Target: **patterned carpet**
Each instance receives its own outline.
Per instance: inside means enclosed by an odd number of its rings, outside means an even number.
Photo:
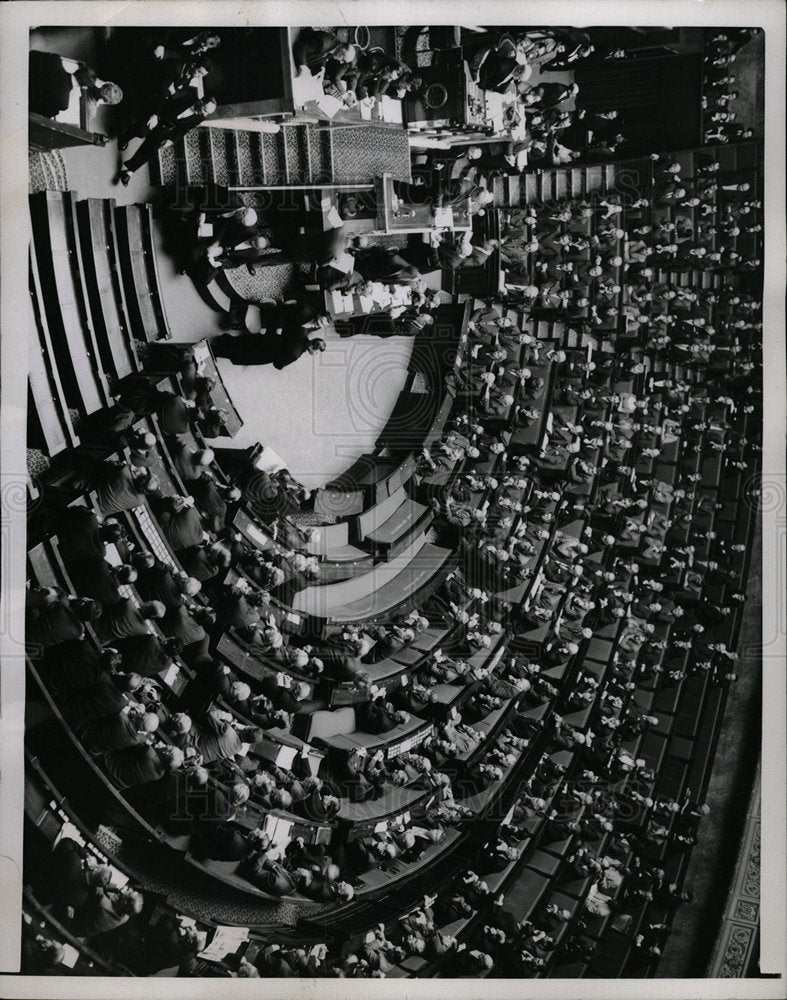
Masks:
[[[29,193],[33,194],[46,190],[65,191],[69,190],[69,186],[66,166],[62,155],[59,150],[50,150],[52,151],[29,152]]]
[[[126,834],[121,842],[110,827],[99,825],[93,839],[102,848],[115,856],[131,869],[143,890],[165,896],[174,907],[198,919],[218,920],[227,924],[252,925],[257,927],[291,925],[300,917],[314,912],[319,908],[317,903],[297,904],[251,897],[228,886],[219,883],[197,870],[178,863],[174,864],[171,855],[151,850],[151,845]]]
[[[235,292],[249,302],[259,302],[269,299],[281,301],[288,297],[287,293],[295,283],[300,269],[296,264],[278,264],[267,267],[257,267],[254,275],[250,274],[245,266],[224,271],[225,276]]]
[[[347,128],[339,127],[331,130],[333,181],[340,183],[366,183],[388,171],[396,181],[412,182],[411,163],[408,133],[404,128],[390,128],[371,126]]]

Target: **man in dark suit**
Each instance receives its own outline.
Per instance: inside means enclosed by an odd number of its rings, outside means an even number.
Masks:
[[[294,317],[291,321],[283,323],[281,333],[273,331],[262,334],[242,334],[238,336],[223,335],[213,340],[211,346],[215,355],[229,359],[233,364],[244,365],[273,364],[276,369],[280,370],[296,361],[305,353],[314,354],[325,350],[325,343],[322,328],[312,328],[299,321]]]
[[[356,53],[353,45],[342,42],[332,31],[307,27],[301,29],[293,45],[293,58],[299,73],[306,67],[314,76],[325,66],[329,59],[351,63],[355,58]]]
[[[378,97],[386,94],[392,83],[400,78],[402,74],[408,71],[406,66],[398,60],[385,54],[382,50],[376,49],[363,53],[357,60],[355,70],[350,72],[345,75],[348,90],[353,90],[359,100],[368,97]]]

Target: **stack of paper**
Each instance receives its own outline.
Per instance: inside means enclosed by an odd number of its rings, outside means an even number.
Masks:
[[[391,294],[387,287],[381,283],[375,282],[372,287],[372,295],[376,303],[381,306],[387,306],[391,300]]]
[[[73,840],[82,846],[85,846],[85,841],[78,828],[66,820],[61,828],[55,841],[55,845],[65,838]]]
[[[294,762],[297,752],[294,748],[287,746],[281,746],[277,755],[276,764],[279,767],[285,770],[289,770]]]
[[[355,257],[350,253],[346,251],[331,261],[331,267],[345,274],[351,273],[354,267]],[[340,219],[340,225],[342,224]]]
[[[75,966],[79,958],[79,951],[69,944],[62,944],[63,952],[61,963],[67,967],[73,969]]]
[[[341,228],[344,224],[344,222],[335,206],[331,206],[327,212],[326,217],[326,222],[329,228]]]
[[[111,884],[122,890],[128,883],[129,879],[126,874],[115,867],[110,865],[111,877]]]
[[[234,954],[243,943],[248,940],[249,934],[248,928],[237,927],[219,926],[210,944],[197,956],[203,959],[216,962],[220,961],[229,954]]]
[[[317,110],[327,117],[332,118],[344,107],[343,102],[337,98],[327,94],[323,94],[315,103]]]
[[[383,95],[380,99],[380,113],[383,121],[390,123],[403,124],[402,101],[388,97],[387,95]]]
[[[434,211],[434,225],[438,228],[453,228],[453,212],[451,206],[445,206],[441,207],[436,207]]]
[[[286,846],[290,841],[293,822],[282,817],[274,816],[269,814],[266,818],[263,828],[265,833],[270,837],[271,843],[275,846]]]
[[[264,446],[260,450],[254,460],[254,468],[259,471],[270,472],[276,472],[285,467],[285,461],[269,446]]]

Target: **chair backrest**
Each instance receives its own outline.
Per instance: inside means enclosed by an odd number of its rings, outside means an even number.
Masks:
[[[354,707],[348,706],[332,711],[321,710],[312,713],[309,719],[307,732],[304,738],[308,743],[317,738],[330,738],[334,736],[347,735],[354,732],[356,727],[356,716]]]

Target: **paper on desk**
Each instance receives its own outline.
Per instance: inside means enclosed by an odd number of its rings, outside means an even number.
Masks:
[[[199,225],[197,234],[199,238],[212,238],[214,234],[214,228],[212,223],[204,222]]]
[[[163,675],[160,675],[163,683],[169,687],[171,687],[179,675],[179,670],[176,664],[171,664]]]
[[[284,770],[288,770],[292,765],[296,757],[297,753],[296,749],[288,746],[281,746],[277,755],[276,761],[276,765]]]
[[[76,841],[79,845],[83,846],[85,845],[85,841],[78,828],[68,821],[66,821],[61,828],[54,842],[55,846],[64,838]]]
[[[363,312],[368,313],[372,311],[374,306],[374,299],[370,296],[361,295],[359,298],[360,307]]]
[[[434,225],[437,227],[453,228],[453,212],[451,206],[441,206],[434,209]]]
[[[110,865],[111,876],[110,881],[112,885],[122,890],[128,883],[129,879],[126,874],[115,867]]]
[[[384,122],[390,123],[403,124],[402,101],[384,95],[379,99],[381,116]]]
[[[321,98],[315,102],[317,109],[329,118],[333,118],[339,110],[341,110],[344,106],[342,101],[330,95],[323,94]]]
[[[330,293],[331,309],[334,314],[341,314],[344,310],[344,297],[340,291],[333,291]]]
[[[372,289],[372,295],[375,302],[384,306],[390,303],[391,299],[391,294],[387,287],[380,283],[374,282]]]
[[[335,206],[331,206],[326,215],[326,222],[330,228],[340,228],[344,226],[344,221]]]
[[[199,953],[198,957],[206,960],[218,962],[228,955],[235,953],[241,944],[248,940],[249,933],[248,928],[219,926],[209,946]]]
[[[260,451],[254,461],[254,468],[259,471],[266,472],[276,472],[285,467],[285,461],[275,451],[272,447],[266,445]]]
[[[362,120],[367,121],[371,121],[372,117],[372,106],[365,101],[361,101],[359,104],[360,111]]]
[[[272,816],[269,814],[266,818],[264,829],[270,838],[272,844],[275,846],[287,845],[291,839],[292,821],[286,819],[278,816]]]
[[[355,257],[350,253],[345,251],[337,257],[332,260],[330,266],[335,269],[345,274],[351,273],[354,267]]]
[[[73,970],[79,958],[79,952],[76,948],[69,944],[62,944],[63,952],[64,953],[60,963]]]

